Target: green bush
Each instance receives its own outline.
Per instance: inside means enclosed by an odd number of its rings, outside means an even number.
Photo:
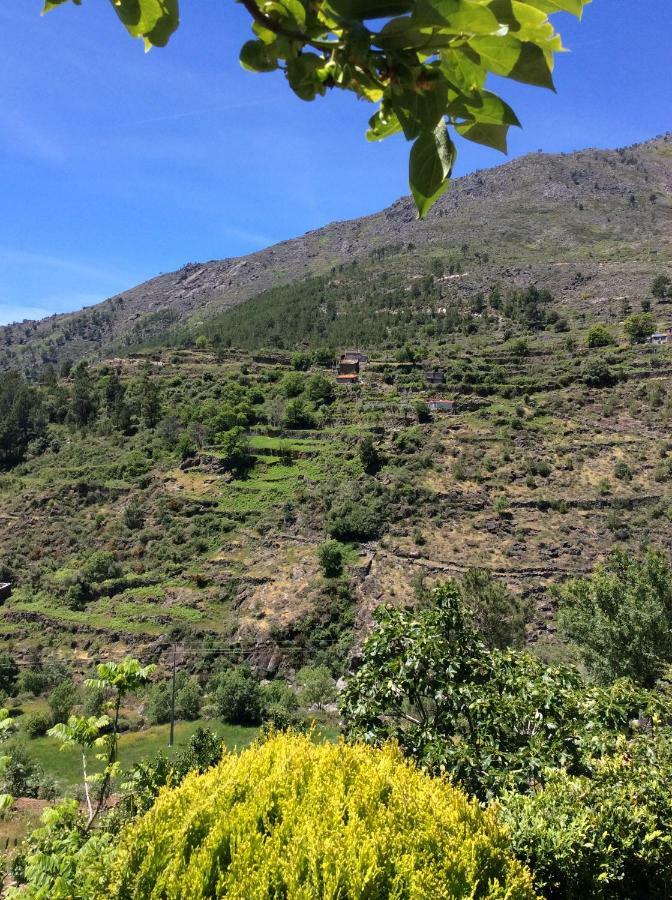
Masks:
[[[318,558],[324,574],[328,578],[335,578],[341,576],[343,569],[343,547],[338,541],[328,541],[318,547]]]
[[[617,677],[629,677],[647,687],[653,686],[668,664],[672,663],[672,573],[663,552],[650,551],[638,560],[625,552],[616,551],[588,577],[571,580],[560,589],[560,622],[567,636],[576,643],[587,668],[599,681],[606,682]]]
[[[263,707],[263,695],[258,681],[248,667],[240,666],[226,671],[220,676],[218,685],[215,692],[215,702],[220,716],[225,723],[240,725],[257,725],[262,721]]]
[[[589,330],[586,339],[586,346],[589,348],[599,348],[609,346],[615,343],[613,336],[610,331],[606,326],[599,324],[595,324]]]
[[[626,900],[661,900],[668,897],[672,870],[672,837],[669,826],[672,816],[672,734],[666,733],[653,742],[646,736],[623,744],[619,752],[598,762],[591,777],[572,776],[561,770],[552,773],[544,788],[529,796],[509,795],[502,798],[502,815],[509,828],[516,854],[532,867],[537,887],[545,896],[559,900],[582,900],[586,898],[622,898]]]
[[[52,718],[46,714],[40,713],[36,713],[26,716],[23,725],[23,731],[31,738],[35,738],[44,736],[52,724]]]
[[[353,900],[387,900],[394,897],[422,900],[431,897],[524,900],[534,900],[529,872],[509,853],[505,833],[499,828],[494,813],[482,809],[445,781],[431,779],[403,760],[398,750],[389,747],[380,752],[363,746],[314,744],[310,737],[282,733],[238,755],[226,754],[218,766],[201,776],[189,776],[178,789],[162,793],[153,808],[135,824],[125,830],[111,864],[109,884],[99,890],[102,898],[154,897],[323,898],[347,897]]]
[[[61,723],[66,722],[72,711],[78,699],[77,689],[71,680],[66,680],[56,685],[49,696],[48,701],[54,723]]]

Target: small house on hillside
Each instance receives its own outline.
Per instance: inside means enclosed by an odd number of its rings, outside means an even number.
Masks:
[[[433,386],[439,386],[444,384],[445,380],[445,370],[438,368],[426,368],[424,371],[424,376],[428,385]]]
[[[444,413],[453,414],[456,410],[456,405],[455,401],[442,398],[433,398],[428,401],[428,403],[430,410],[435,413]]]
[[[0,602],[3,602],[11,596],[12,591],[12,587],[11,583],[0,583]]]
[[[358,375],[360,370],[360,363],[359,359],[343,354],[339,360],[337,373],[339,376],[346,375]]]
[[[358,351],[350,350],[346,350],[343,355],[343,356],[351,359],[355,359],[361,364],[367,363],[369,360],[368,356]]]
[[[672,343],[672,328],[668,328],[663,332],[657,332],[653,334],[648,338],[648,342],[655,345],[660,345],[670,343]]]

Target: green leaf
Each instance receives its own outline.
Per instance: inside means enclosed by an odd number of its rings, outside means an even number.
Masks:
[[[41,15],[43,15],[66,2],[69,0],[45,0]],[[81,5],[81,0],[71,0],[76,5]]]
[[[419,218],[424,217],[434,203],[445,190],[455,161],[456,153],[454,145],[450,139],[444,124],[440,124],[435,130],[422,132],[412,146],[409,163],[409,183],[418,211]]]
[[[338,18],[356,21],[383,18],[400,15],[411,11],[413,4],[410,0],[327,0],[326,7],[334,13]]]
[[[526,0],[527,3],[546,13],[565,12],[569,13],[580,19],[583,13],[583,9],[585,5],[589,4],[592,0]]]
[[[369,128],[366,133],[366,140],[373,142],[382,140],[402,130],[398,118],[394,112],[383,107],[374,114],[369,121]]]
[[[475,37],[469,41],[469,45],[478,54],[481,64],[495,74],[533,85],[554,89],[550,67],[545,53],[540,47],[530,42],[522,42],[510,35],[503,37]]]
[[[502,25],[490,9],[475,0],[416,0],[413,12],[413,22],[420,27],[427,25],[441,26],[442,30],[447,30],[454,34],[477,35],[475,34],[492,35],[502,31]]]
[[[286,74],[291,87],[299,98],[306,101],[312,101],[318,92],[325,93],[319,70],[323,69],[325,63],[323,59],[315,54],[305,53],[287,62]]]
[[[431,132],[439,122],[446,109],[448,96],[447,85],[442,76],[435,72],[427,74],[423,82],[423,88],[416,90],[409,89],[393,91],[390,97],[391,104],[407,139],[412,139],[418,136],[422,131]]]
[[[144,40],[147,48],[151,46],[165,46],[173,33],[179,25],[179,17],[178,0],[110,0],[119,18],[131,35]]]
[[[488,124],[478,122],[459,124],[455,126],[456,130],[463,138],[476,143],[487,146],[505,153],[507,152],[507,137],[509,126],[504,124]]]
[[[240,53],[240,63],[246,70],[257,72],[269,72],[277,69],[277,61],[269,52],[269,48],[262,40],[256,41],[249,41],[244,44]]]

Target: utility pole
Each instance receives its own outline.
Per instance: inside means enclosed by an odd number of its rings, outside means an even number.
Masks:
[[[175,709],[176,679],[176,643],[174,643],[173,648],[172,679],[171,706],[170,725],[169,747],[173,747],[174,743],[174,731]]]

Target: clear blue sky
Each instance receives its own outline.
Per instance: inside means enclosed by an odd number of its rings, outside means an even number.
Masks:
[[[310,104],[291,95],[280,74],[256,75],[243,71],[237,62],[239,47],[248,37],[249,17],[233,0],[182,0],[182,26],[166,49],[144,53],[141,43],[127,37],[106,0],[88,0],[39,17],[41,0],[1,0],[0,11],[0,323],[74,309],[96,302],[157,273],[194,261],[243,254],[333,221],[374,212],[406,193],[407,145],[400,136],[380,144],[368,144],[363,136],[371,106],[334,92]],[[525,129],[511,135],[510,156],[541,148],[550,151],[626,145],[672,129],[672,3],[668,0],[594,0],[580,25],[565,15],[555,19],[571,52],[559,58],[556,71],[557,94],[507,83],[498,88],[517,110]],[[462,143],[458,174],[504,161],[495,152]]]

